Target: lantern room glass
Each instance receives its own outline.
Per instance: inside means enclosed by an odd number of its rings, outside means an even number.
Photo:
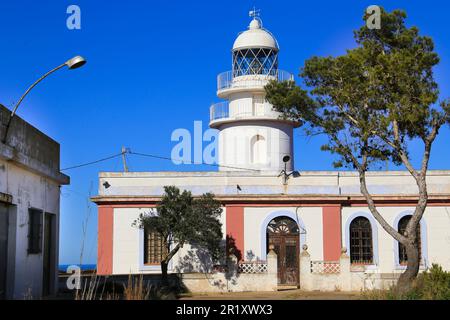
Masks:
[[[237,50],[233,52],[233,77],[248,75],[265,75],[276,76],[278,67],[278,54],[275,50],[267,48],[250,48],[244,49]]]

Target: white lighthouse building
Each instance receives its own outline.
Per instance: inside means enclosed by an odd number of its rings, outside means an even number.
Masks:
[[[217,93],[218,97],[227,100],[211,106],[210,111],[211,120],[210,127],[218,129],[219,163],[221,171],[237,170],[236,168],[254,169],[264,171],[274,171],[278,173],[284,168],[283,157],[288,155],[291,160],[287,162],[287,169],[292,170],[293,166],[292,155],[293,129],[296,124],[291,121],[280,119],[280,113],[273,110],[273,106],[265,100],[265,92],[264,87],[272,80],[278,81],[293,80],[293,75],[285,71],[278,69],[278,60],[279,46],[274,36],[264,28],[261,19],[255,15],[247,30],[239,34],[232,47],[232,70],[219,74],[217,80],[218,88]]]
[[[305,290],[342,291],[357,291],[370,288],[388,288],[405,269],[408,258],[404,247],[385,232],[382,226],[374,219],[360,190],[359,174],[351,171],[293,171],[293,129],[299,124],[281,119],[265,99],[265,86],[271,81],[293,80],[293,75],[278,69],[279,46],[274,36],[264,28],[260,19],[254,16],[247,30],[239,34],[232,47],[232,70],[219,75],[217,96],[224,101],[211,106],[210,126],[219,130],[218,143],[219,171],[182,172],[182,170],[169,172],[99,172],[98,195],[91,199],[98,205],[98,252],[97,271],[99,275],[127,278],[131,274],[142,274],[151,279],[158,279],[161,273],[160,263],[168,249],[160,234],[134,227],[132,223],[142,215],[153,211],[161,201],[165,186],[174,186],[198,196],[208,192],[213,193],[222,206],[220,218],[226,261],[212,261],[205,252],[194,244],[186,244],[173,256],[167,270],[189,290],[200,292],[265,291],[293,287]],[[441,265],[446,271],[450,268],[450,170],[431,170],[427,172],[428,206],[421,221],[420,231],[421,273],[434,263]],[[367,173],[367,186],[381,215],[395,229],[402,233],[415,208],[418,200],[418,189],[408,171],[379,171]]]

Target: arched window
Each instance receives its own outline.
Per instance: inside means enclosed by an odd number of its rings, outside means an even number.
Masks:
[[[150,232],[144,229],[144,264],[149,265],[159,265],[163,259],[164,259],[168,252],[167,244],[158,233],[154,232]]]
[[[351,263],[366,264],[373,264],[373,249],[372,230],[370,222],[367,218],[363,217],[358,217],[353,219],[350,225],[350,257]]]
[[[408,258],[407,259],[406,247],[398,241],[399,265],[403,265],[407,264]],[[398,225],[398,232],[402,234],[403,235],[406,229],[406,227],[411,218],[411,215],[406,215],[399,220]],[[417,233],[417,237],[419,249],[419,256],[421,260],[421,236],[420,225],[419,223]]]
[[[285,234],[290,235],[298,235],[299,233],[299,228],[297,223],[292,219],[288,217],[280,216],[281,217],[277,217],[270,221],[267,227],[267,233],[277,235],[281,235]]]
[[[258,134],[251,139],[251,162],[255,164],[264,164],[266,161],[266,142],[264,137]]]

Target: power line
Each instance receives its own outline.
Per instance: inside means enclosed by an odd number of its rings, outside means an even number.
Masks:
[[[156,155],[136,152],[132,152],[129,148],[126,149],[122,149],[122,152],[108,157],[89,162],[61,169],[61,171],[65,171],[82,167],[102,162],[121,156],[125,156],[127,154],[148,157],[158,159],[166,160],[174,162],[175,161],[180,162],[184,164],[198,164],[210,166],[215,167],[221,167],[225,168],[241,170],[253,171],[260,172],[256,169],[231,166],[201,162],[197,162],[187,161],[179,159],[174,159],[170,157]]]
[[[90,162],[81,164],[66,168],[60,170],[63,171],[69,170],[86,166],[94,164],[108,160],[121,156],[122,156],[122,151],[121,153],[104,158]]]
[[[130,151],[127,153],[131,154],[148,157],[166,160],[175,161],[180,162],[186,164],[198,164],[211,166],[216,167],[221,167],[233,169],[246,170],[251,171],[255,171],[259,172],[260,170],[249,168],[238,167],[223,165],[217,164],[213,164],[202,162],[195,162],[182,160],[178,159],[174,159],[169,157],[159,156],[150,154],[138,153]]]

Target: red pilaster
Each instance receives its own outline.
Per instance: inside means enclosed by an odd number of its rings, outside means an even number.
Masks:
[[[113,270],[113,214],[114,208],[110,206],[106,206],[98,205],[98,243],[97,266],[97,273],[100,275],[111,275]]]
[[[227,252],[229,253],[230,251],[234,252],[234,253],[239,260],[242,260],[244,256],[244,207],[240,206],[226,206],[226,224]]]
[[[327,206],[322,208],[323,226],[323,259],[326,261],[338,261],[341,254],[341,208],[338,204],[338,206]]]

